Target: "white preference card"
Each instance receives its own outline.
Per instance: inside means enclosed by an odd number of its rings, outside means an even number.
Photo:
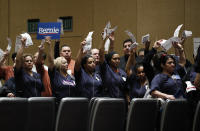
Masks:
[[[105,40],[105,37],[106,39],[108,29],[112,28],[111,27],[110,20],[105,27],[104,30],[102,38],[103,36],[103,40]]]
[[[196,87],[189,81],[187,81],[185,82],[187,86],[186,90],[187,94],[188,92],[196,90]]]
[[[105,28],[108,29],[112,28],[111,27],[110,21],[109,20]]]
[[[135,43],[132,43],[129,49],[130,51],[134,48],[138,46],[138,43],[134,42]]]
[[[178,37],[179,33],[180,30],[183,25],[182,23],[181,25],[179,25],[176,29],[174,33],[174,37]]]
[[[11,39],[9,38],[7,38],[8,44],[7,49],[5,49],[9,51],[7,52],[10,52],[12,45]]]
[[[106,52],[107,50],[108,52],[110,45],[110,39],[107,39],[104,46]]]
[[[21,35],[21,36],[26,38],[26,42],[25,46],[27,47],[33,45],[33,43],[31,37],[28,33],[24,33],[22,34]]]
[[[163,39],[158,41],[161,45],[161,46],[168,40]]]
[[[83,50],[85,51],[83,52],[90,50],[92,46],[92,39],[93,31],[89,32],[86,38],[86,45],[85,45]]]
[[[136,40],[133,34],[127,30],[124,32],[126,32],[128,36],[132,39],[133,43],[137,42],[136,41]]]
[[[170,38],[172,42],[176,42],[180,43],[181,41],[182,40],[178,37],[172,37]]]
[[[107,36],[108,36],[112,33],[117,29],[117,26],[116,26],[112,29],[107,29]]]
[[[166,40],[161,41],[163,42],[159,42],[161,43],[161,47],[167,51],[172,47],[172,40],[170,39]]]
[[[148,34],[144,36],[142,36],[142,43],[144,44],[149,41],[150,35]]]
[[[193,38],[194,50],[194,55],[196,58],[198,48],[200,45],[200,38]]]
[[[16,52],[20,49],[22,45],[21,40],[21,36],[17,36],[16,39],[15,48],[15,52]]]
[[[182,34],[182,37],[185,38],[192,36],[192,31],[190,31],[184,30]]]

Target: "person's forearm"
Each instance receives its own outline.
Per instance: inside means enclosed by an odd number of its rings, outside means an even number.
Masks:
[[[101,64],[103,63],[105,58],[104,53],[104,48],[105,40],[103,40],[100,46],[99,52],[99,56],[100,56],[99,60]]]
[[[132,73],[131,68],[132,64],[134,66],[136,62],[135,61],[135,53],[131,53],[129,57],[126,65],[125,70],[128,76],[130,76]]]
[[[83,55],[82,51],[83,53],[83,49],[81,49],[83,48],[79,49],[76,59],[75,64],[75,68],[74,66],[75,71],[79,72],[78,71],[80,70],[81,66],[81,60]]]
[[[186,59],[184,51],[184,49],[182,48],[178,50],[180,56],[179,63],[182,67],[184,67],[186,63]]]
[[[15,64],[16,69],[17,69],[21,68],[22,64],[22,59],[24,58],[22,58],[25,46],[23,43],[21,47],[18,51],[16,57],[16,66]]]
[[[171,95],[169,95],[156,90],[154,91],[152,91],[151,95],[154,97],[166,99],[176,99]]]
[[[110,45],[108,53],[114,51],[114,41],[111,41],[110,39]]]
[[[54,65],[53,53],[52,48],[51,46],[53,45],[49,44],[48,47],[49,52],[48,56],[49,68],[52,69]]]

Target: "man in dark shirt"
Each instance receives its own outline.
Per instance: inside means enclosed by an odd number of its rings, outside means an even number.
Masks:
[[[125,69],[126,63],[127,63],[130,52],[129,49],[132,43],[133,43],[131,39],[126,39],[123,43],[123,49],[124,55],[120,57],[120,61],[119,68],[123,69],[124,71]]]

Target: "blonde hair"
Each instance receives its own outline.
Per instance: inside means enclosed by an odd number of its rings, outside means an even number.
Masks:
[[[54,65],[57,71],[58,70],[60,72],[61,67],[63,59],[65,61],[67,60],[63,57],[57,57],[54,61]]]

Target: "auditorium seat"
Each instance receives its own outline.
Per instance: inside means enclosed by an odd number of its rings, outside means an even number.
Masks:
[[[88,103],[89,103],[87,98],[69,98],[65,97],[67,98],[63,98],[60,103],[56,120],[56,131],[86,131],[87,129],[88,111]]]
[[[96,99],[95,99],[90,117],[91,117],[90,122],[91,123],[89,129],[89,131],[124,131],[125,123],[125,103],[124,99],[110,98],[98,98]]]
[[[28,116],[27,127],[27,131],[54,131],[55,127],[55,98],[53,97],[33,97],[28,99]]]
[[[154,131],[156,130],[156,126],[158,121],[158,117],[159,109],[160,104],[158,99],[148,99],[139,98],[135,99],[131,99],[133,100],[131,101],[127,117],[126,130],[127,131]]]
[[[194,117],[193,126],[193,131],[200,131],[200,100],[197,105]]]
[[[25,129],[27,118],[27,99],[25,98],[0,98],[0,130],[3,131],[25,131]]]
[[[163,108],[162,114],[161,116],[161,120],[160,131],[191,131],[192,124],[193,118],[193,114],[191,110],[187,101],[183,99],[178,99],[176,100],[171,100],[167,101]]]

